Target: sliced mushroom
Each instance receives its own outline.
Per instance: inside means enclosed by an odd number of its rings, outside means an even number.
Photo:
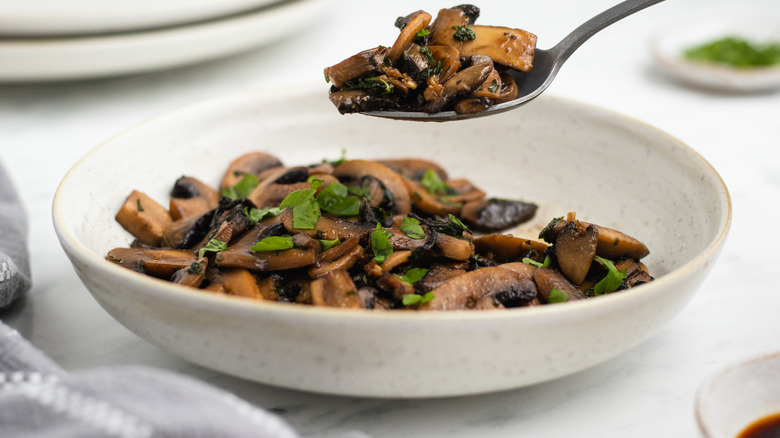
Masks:
[[[410,197],[403,180],[401,176],[386,166],[375,161],[359,160],[350,160],[340,163],[334,170],[333,175],[341,179],[350,179],[354,181],[360,180],[363,176],[372,176],[379,180],[384,186],[393,196],[393,209],[396,214],[405,215],[411,211],[411,204]]]
[[[387,55],[387,58],[394,64],[401,56],[401,55],[411,47],[418,32],[426,28],[432,19],[431,15],[424,11],[420,10],[409,15],[405,18],[406,25],[402,28],[400,33]]]
[[[526,277],[526,278],[533,279],[534,271],[538,268],[534,266],[526,263],[520,262],[511,262],[497,265],[497,267],[504,269],[508,269],[513,271]]]
[[[354,222],[344,219],[324,216],[320,217],[314,229],[310,230],[302,230],[293,228],[292,223],[292,210],[289,208],[281,212],[278,217],[286,229],[291,233],[303,233],[313,237],[329,240],[337,239],[344,241],[352,237],[365,238],[375,227],[376,225],[359,222]]]
[[[529,239],[516,237],[510,234],[489,234],[477,238],[473,241],[475,246],[476,252],[489,258],[502,262],[518,261],[526,257],[536,260],[542,256],[548,248],[547,244]]]
[[[466,68],[459,71],[442,84],[442,89],[440,95],[435,99],[428,102],[422,110],[431,113],[439,112],[451,102],[460,97],[469,95],[482,84],[493,69],[488,57],[487,60],[481,60]]]
[[[308,272],[311,277],[316,279],[324,276],[331,272],[340,270],[342,271],[346,271],[354,266],[356,262],[362,258],[365,251],[362,246],[356,244],[347,252],[337,259],[314,266],[309,269]]]
[[[491,198],[486,200],[480,200],[466,203],[461,210],[461,214],[463,218],[468,224],[476,229],[488,231],[495,231],[505,229],[528,221],[535,215],[537,208],[536,204],[524,202]]]
[[[221,269],[219,270],[213,269],[208,271],[207,278],[211,283],[207,289],[208,290],[218,291],[225,294],[257,300],[262,300],[263,298],[255,277],[247,269]]]
[[[299,183],[285,184],[274,183],[267,186],[263,190],[250,192],[249,199],[259,208],[265,208],[278,206],[288,195],[295,191],[311,188],[311,184],[307,182],[297,182]]]
[[[599,237],[596,251],[596,255],[612,260],[623,258],[641,259],[649,254],[648,248],[640,241],[628,235],[614,229],[594,224],[598,232]],[[573,219],[573,213],[569,213],[570,219],[562,219],[555,222],[551,222],[540,235],[545,241],[554,242],[558,234],[569,221]],[[586,226],[591,224],[587,222],[579,221]]]
[[[616,269],[621,272],[625,271],[626,274],[623,283],[627,288],[635,287],[635,286],[652,281],[653,277],[648,272],[647,268],[641,263],[631,259],[625,259],[614,263]]]
[[[555,252],[557,261],[561,271],[565,276],[575,284],[579,285],[584,281],[593,260],[596,254],[596,250],[598,239],[598,232],[595,226],[591,225],[586,225],[576,220],[567,223],[558,235],[555,242]]]
[[[196,255],[188,251],[168,249],[124,248],[114,248],[108,252],[107,257],[108,260],[131,270],[160,278],[168,279],[178,270],[188,267],[197,261]]]
[[[537,286],[541,298],[543,302],[547,303],[553,288],[561,291],[566,294],[568,301],[584,299],[585,297],[563,274],[553,269],[545,267],[546,268],[539,268],[534,271],[534,280]]]
[[[212,187],[193,177],[183,176],[176,181],[172,190],[169,210],[173,221],[192,216],[199,216],[217,207],[220,197],[219,193]]]
[[[430,160],[411,158],[404,158],[402,159],[386,159],[376,160],[394,171],[412,180],[419,180],[423,177],[425,173],[431,170],[437,174],[442,181],[448,181],[448,175],[446,170],[436,163]]]
[[[464,13],[463,9],[457,8],[451,8],[447,9],[441,9],[437,14],[436,18],[430,26],[429,45],[440,45],[454,47],[459,53],[464,42],[454,38],[457,26],[465,26],[469,24],[469,17]]]
[[[141,241],[147,244],[158,247],[163,244],[164,232],[171,224],[172,220],[167,210],[146,194],[134,189],[126,199],[123,205],[116,215],[115,218],[124,228]]]
[[[257,175],[267,169],[282,166],[281,161],[273,155],[263,152],[258,151],[245,154],[234,160],[229,166],[224,176],[220,186],[220,190],[236,185],[243,179],[245,174],[252,174]]]
[[[357,293],[358,289],[346,271],[337,270],[329,273],[323,277],[316,280],[311,283],[311,292],[313,305],[322,306],[359,309],[364,308],[362,300],[359,298]]]
[[[470,26],[476,36],[475,39],[464,42],[461,48],[461,56],[466,57],[477,55],[489,56],[494,62],[526,73],[532,68],[537,39],[536,35],[523,30],[504,27],[477,25]]]
[[[351,90],[345,90],[330,92],[329,97],[330,101],[335,105],[341,114],[382,110],[395,110],[400,108],[397,99],[389,95],[376,95],[363,90]]]
[[[475,249],[474,244],[469,240],[463,239],[459,239],[455,237],[440,233],[436,238],[435,245],[442,256],[450,259],[463,261],[468,260],[474,255]]]
[[[466,273],[466,270],[450,266],[446,264],[437,263],[432,265],[424,277],[414,284],[414,289],[419,292],[424,293],[431,291],[441,286],[448,281]]]
[[[172,275],[171,281],[176,284],[194,288],[198,288],[204,280],[206,271],[208,264],[208,260],[205,258],[201,258],[189,266],[178,270]]]
[[[390,51],[387,47],[379,46],[375,48],[363,51],[344,60],[330,67],[325,68],[324,73],[329,82],[335,87],[340,89],[345,87],[348,81],[368,75],[378,73],[381,66],[385,65],[385,59]]]
[[[458,214],[461,208],[461,204],[447,203],[442,202],[441,198],[431,193],[427,190],[418,182],[408,178],[402,177],[408,191],[411,201],[415,208],[429,215],[436,216],[446,216],[449,214]]]
[[[446,282],[441,286],[432,291],[434,298],[427,303],[419,306],[420,310],[456,310],[479,309],[487,310],[504,307],[498,297],[511,297],[511,302],[529,302],[536,296],[536,287],[531,280],[513,271],[496,267],[488,267],[465,273]]]

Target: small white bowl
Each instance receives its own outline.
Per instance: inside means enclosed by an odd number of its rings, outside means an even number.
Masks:
[[[650,40],[650,50],[659,67],[672,77],[690,85],[716,90],[741,93],[755,93],[780,89],[780,66],[740,69],[690,61],[684,57],[684,50],[725,37],[734,36],[745,38],[755,43],[780,42],[780,29],[777,25],[777,20],[750,18],[737,18],[731,17],[712,19],[700,18],[696,20],[680,22],[656,33]]]
[[[780,414],[780,352],[754,358],[732,365],[707,379],[698,390],[695,409],[696,418],[703,436],[707,438],[733,438],[754,422],[771,415]]]
[[[100,304],[120,323],[149,341],[198,364],[252,380],[295,389],[345,395],[389,397],[426,397],[471,394],[515,388],[564,376],[597,365],[641,343],[682,310],[711,269],[724,242],[731,219],[731,202],[725,185],[713,168],[696,152],[669,135],[633,119],[584,104],[546,96],[522,108],[496,116],[450,123],[399,122],[356,115],[341,116],[328,100],[325,83],[313,88],[299,87],[247,93],[196,105],[152,120],[118,136],[87,154],[64,178],[54,199],[53,215],[56,232],[78,275]],[[511,232],[532,238],[552,218],[575,210],[579,218],[622,230],[646,243],[652,253],[645,260],[657,280],[632,290],[580,302],[496,312],[370,312],[241,300],[191,290],[127,270],[104,259],[109,248],[129,245],[132,238],[113,218],[131,189],[138,189],[165,204],[174,180],[185,173],[216,185],[232,159],[249,150],[267,150],[291,166],[339,158],[344,147],[348,158],[423,157],[437,161],[454,177],[467,177],[492,196],[528,200],[540,205],[535,220]]]

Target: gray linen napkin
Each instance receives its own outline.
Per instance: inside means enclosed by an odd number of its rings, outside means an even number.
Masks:
[[[219,437],[296,438],[297,434],[279,417],[250,405],[231,394],[184,376],[158,370],[135,367],[100,369],[68,373],[32,345],[17,332],[0,322],[0,437],[70,438],[109,437],[180,437],[184,438]],[[26,292],[30,286],[30,269],[26,244],[27,224],[23,209],[11,183],[0,164],[0,309]]]
[[[13,186],[4,169],[0,163],[0,307],[6,306],[16,298],[26,292],[30,287],[30,269],[26,241],[27,233],[26,216]]]

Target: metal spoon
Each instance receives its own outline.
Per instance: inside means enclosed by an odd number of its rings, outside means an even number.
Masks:
[[[485,110],[474,114],[460,114],[453,111],[444,111],[436,113],[393,111],[377,111],[363,112],[362,114],[377,117],[416,121],[452,121],[487,116],[510,110],[525,104],[537,97],[549,86],[566,60],[587,40],[595,34],[610,25],[636,12],[658,3],[664,0],[626,0],[595,16],[578,27],[555,46],[548,50],[536,49],[533,68],[527,73],[512,70],[508,71],[513,77],[519,88],[519,94],[516,99],[492,106]]]

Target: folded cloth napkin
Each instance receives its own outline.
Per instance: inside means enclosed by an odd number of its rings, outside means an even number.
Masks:
[[[255,407],[226,392],[187,377],[159,370],[135,367],[90,370],[81,372],[68,373],[26,340],[16,331],[0,322],[0,437],[78,438],[101,437],[232,437],[291,438],[299,436],[278,416]],[[26,241],[27,225],[22,206],[4,170],[0,164],[0,309],[30,289],[30,271]]]
[[[15,190],[2,165],[0,165],[0,307],[6,306],[16,298],[26,292],[30,287],[30,269],[26,241],[27,231],[26,216]]]

